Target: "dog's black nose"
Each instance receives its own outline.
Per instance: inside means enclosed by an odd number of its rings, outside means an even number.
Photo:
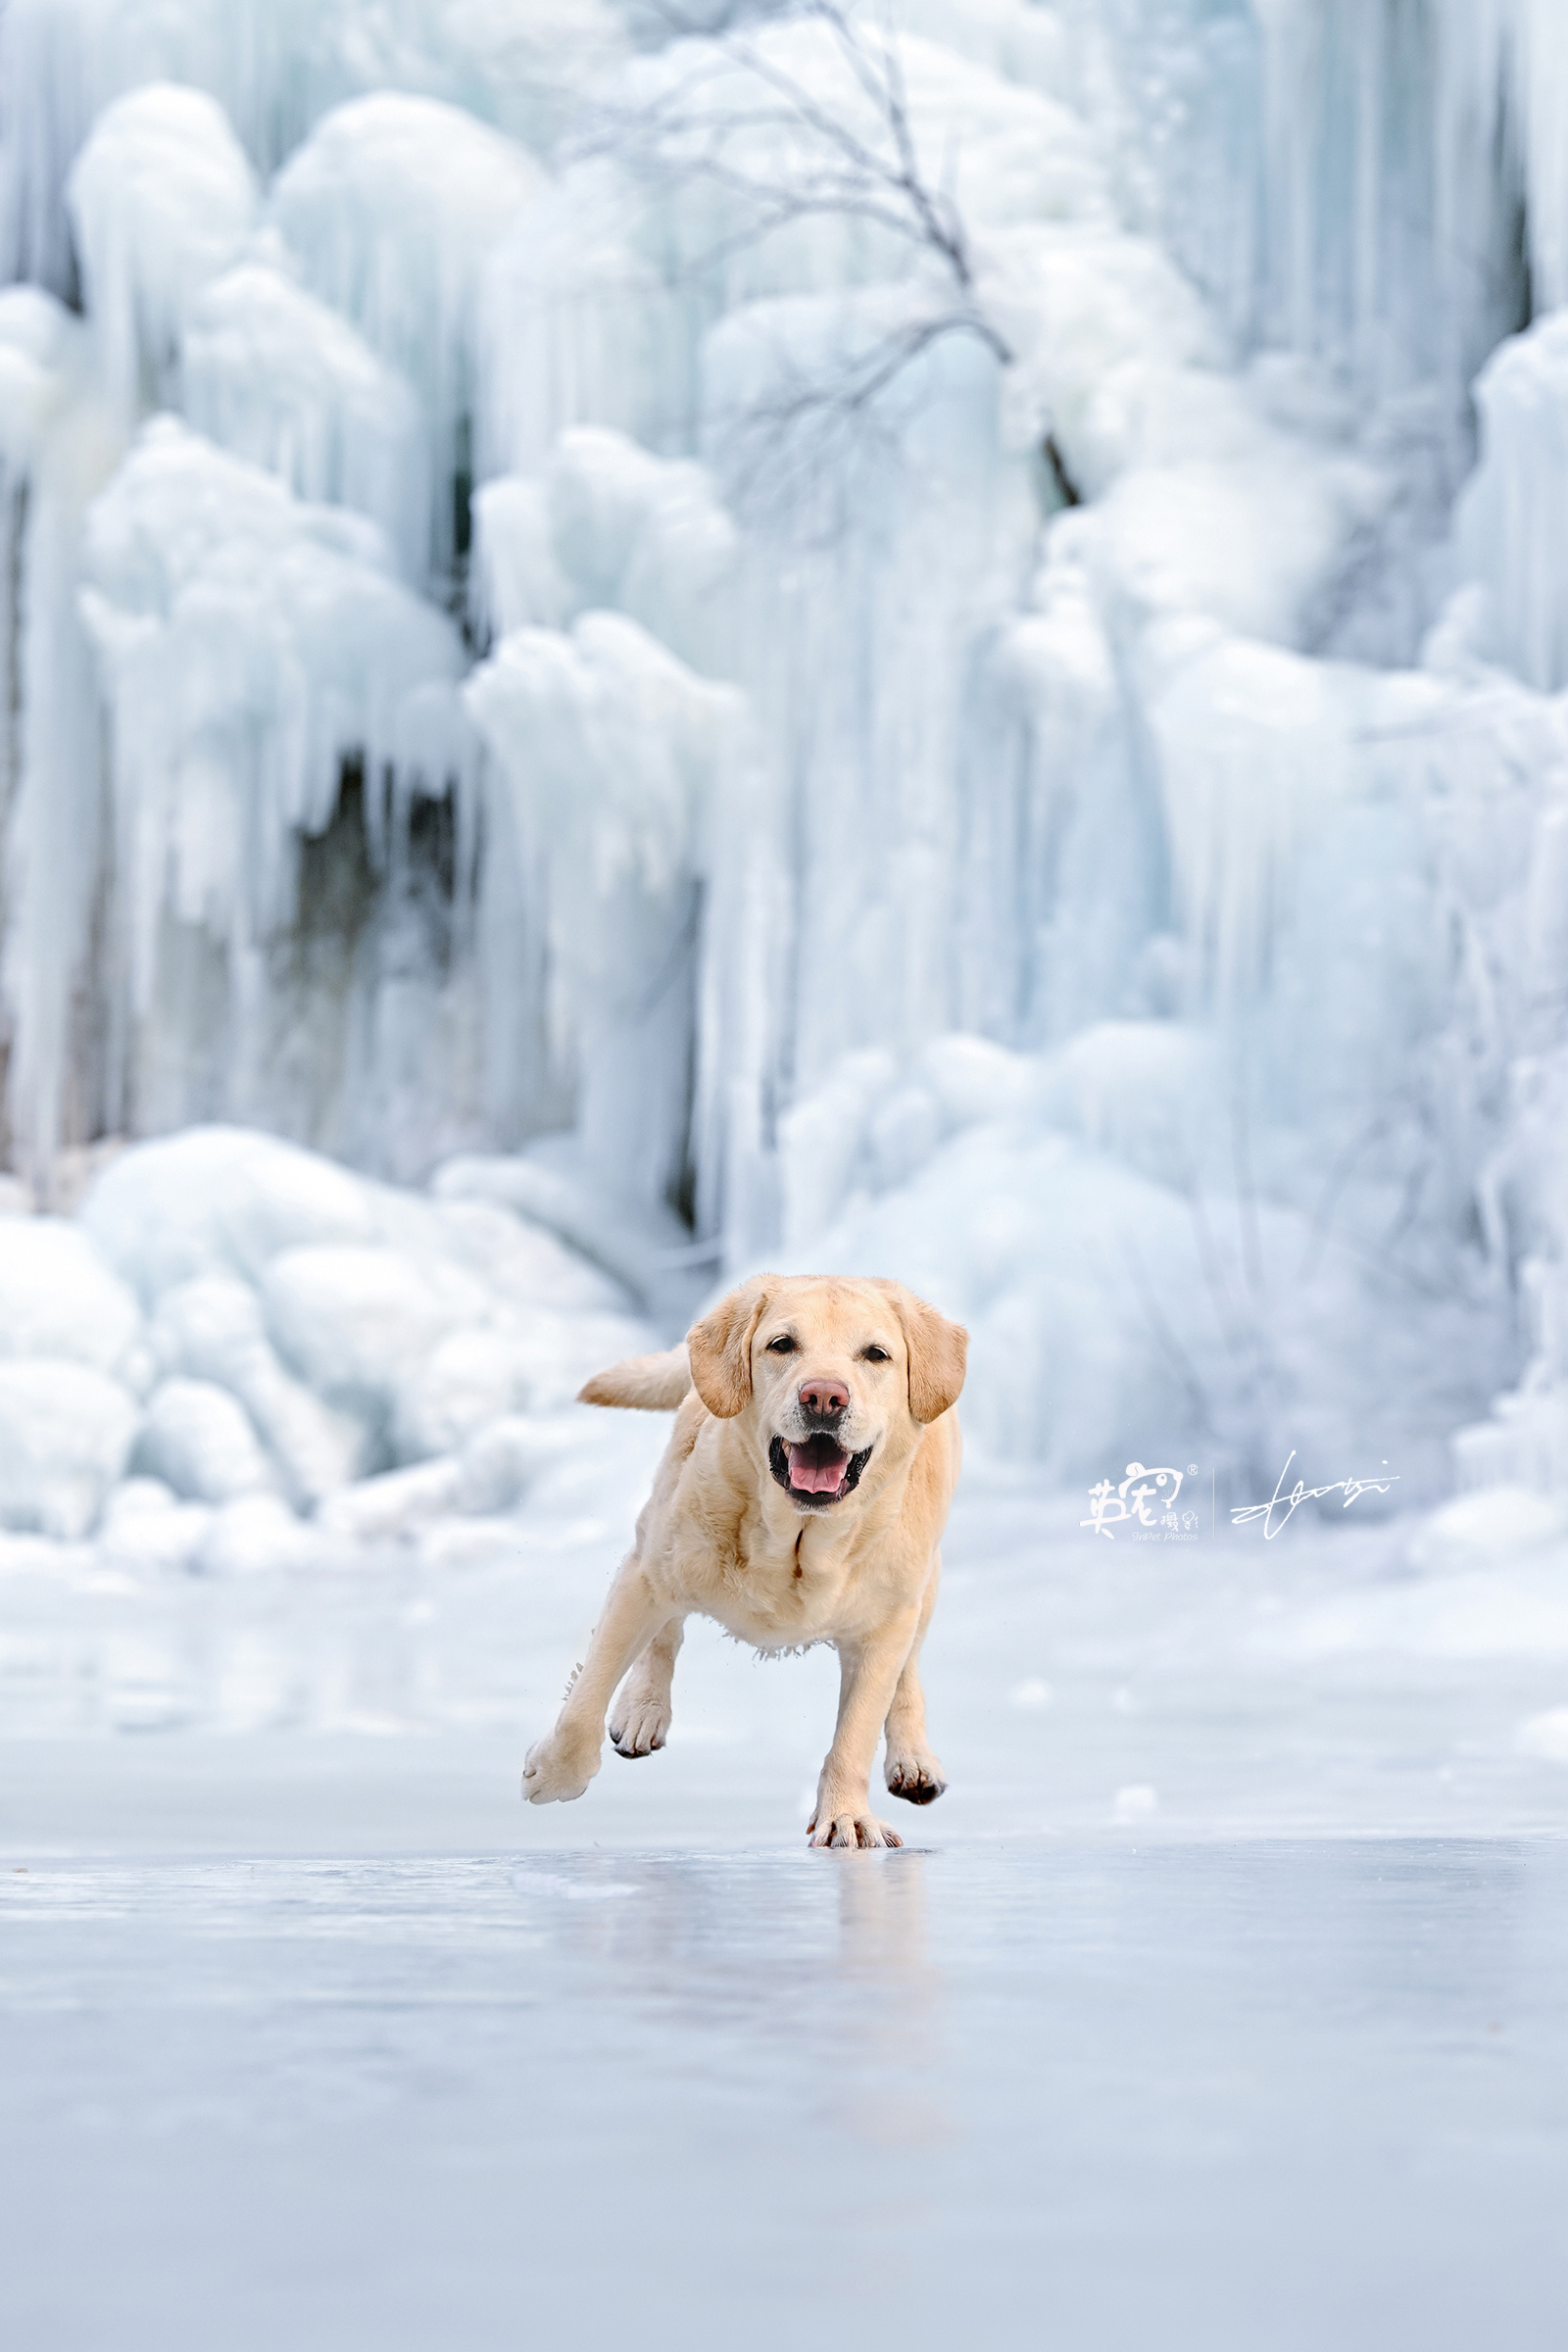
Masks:
[[[846,1385],[836,1380],[820,1378],[810,1380],[802,1385],[798,1393],[800,1403],[807,1413],[816,1420],[838,1419],[849,1409],[850,1397]]]

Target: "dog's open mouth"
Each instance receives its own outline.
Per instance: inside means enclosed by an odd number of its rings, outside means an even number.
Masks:
[[[813,1508],[839,1501],[857,1487],[872,1448],[850,1454],[824,1432],[796,1444],[775,1437],[770,1444],[769,1460],[772,1475],[800,1506]]]

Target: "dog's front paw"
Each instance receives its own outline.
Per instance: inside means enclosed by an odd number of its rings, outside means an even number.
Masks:
[[[940,1761],[930,1750],[918,1745],[905,1746],[889,1746],[885,1764],[885,1782],[890,1794],[918,1805],[930,1804],[943,1794],[947,1784]]]
[[[904,1842],[897,1833],[868,1813],[852,1809],[830,1814],[821,1811],[808,1827],[808,1842],[814,1847],[855,1848],[900,1847]]]
[[[523,1771],[521,1788],[524,1800],[539,1804],[580,1798],[600,1767],[598,1746],[587,1752],[579,1742],[564,1739],[557,1731],[534,1744],[528,1751]]]
[[[616,1720],[611,1723],[610,1736],[617,1753],[633,1760],[663,1748],[671,1720],[671,1709],[667,1703],[655,1700],[624,1702]]]

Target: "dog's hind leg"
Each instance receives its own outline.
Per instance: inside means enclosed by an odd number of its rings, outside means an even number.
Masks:
[[[664,1746],[672,1716],[671,1690],[675,1660],[683,1640],[683,1621],[678,1619],[662,1628],[633,1666],[612,1704],[610,1719],[610,1737],[618,1754],[631,1760],[645,1756]]]
[[[921,1608],[917,1631],[902,1671],[886,1720],[885,1782],[890,1793],[916,1804],[927,1804],[939,1797],[947,1787],[942,1765],[927,1743],[924,1695],[918,1669],[919,1651],[934,1608],[940,1578],[940,1553],[934,1555]]]

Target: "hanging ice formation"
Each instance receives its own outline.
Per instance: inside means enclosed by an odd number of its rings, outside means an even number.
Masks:
[[[0,20],[3,494],[6,1119],[12,1157],[43,1178],[61,1144],[237,1119],[408,1180],[455,1151],[511,1156],[486,1182],[559,1224],[571,1198],[712,1270],[768,1254],[899,1265],[975,1326],[974,1422],[997,1446],[1098,1475],[1122,1443],[1271,1458],[1278,1445],[1351,1445],[1374,1396],[1407,1440],[1406,1494],[1441,1482],[1455,1423],[1467,1475],[1567,1485],[1567,964],[1568,56],[1544,0],[900,0],[899,123],[820,14],[712,7],[710,38],[672,41],[657,11],[580,0],[523,12],[352,0],[11,0]],[[919,222],[868,195],[862,166],[906,130],[934,209]],[[1497,1421],[1479,1416],[1533,1349],[1526,1387]],[[959,220],[963,267],[927,231]]]

